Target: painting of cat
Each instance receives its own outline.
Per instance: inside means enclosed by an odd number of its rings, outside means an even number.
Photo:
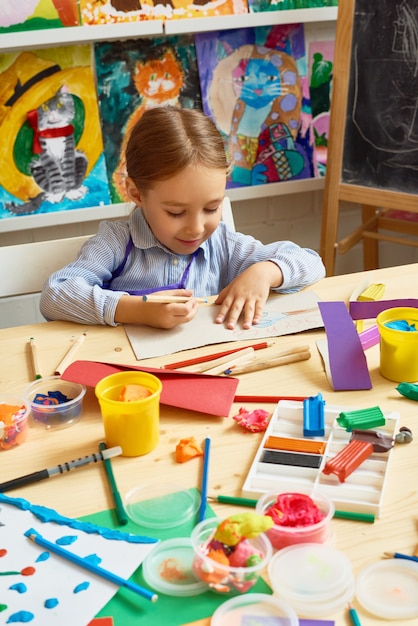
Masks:
[[[41,190],[37,196],[22,204],[18,204],[14,202],[5,203],[5,208],[13,214],[30,214],[38,210],[41,204],[45,201],[55,204],[62,202],[65,198],[72,200],[79,200],[85,196],[87,189],[83,185],[88,163],[86,155],[76,148],[74,133],[75,106],[73,97],[66,86],[62,86],[53,97],[44,102],[36,109],[28,112],[28,121],[33,133],[32,151],[34,156],[29,165],[30,172],[34,180]]]
[[[132,82],[137,92],[141,98],[141,102],[128,119],[120,149],[119,163],[113,175],[113,182],[118,193],[121,198],[128,201],[125,189],[125,181],[126,177],[124,156],[127,143],[132,129],[145,110],[163,105],[178,105],[181,90],[184,85],[184,76],[181,66],[177,60],[174,53],[171,49],[167,49],[161,57],[136,63],[132,77]]]
[[[103,42],[95,44],[95,54],[99,104],[101,117],[108,177],[111,182],[111,194],[113,202],[128,201],[124,187],[126,177],[124,159],[125,147],[132,128],[147,109],[168,104],[188,108],[201,108],[201,98],[194,41],[192,35],[183,35],[119,42]]]

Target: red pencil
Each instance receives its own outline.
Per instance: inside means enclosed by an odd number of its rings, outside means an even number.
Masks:
[[[213,354],[201,356],[178,362],[167,364],[162,367],[165,369],[175,369],[189,366],[211,361],[237,352],[244,349],[246,347],[251,347],[255,350],[263,349],[269,347],[271,344],[267,342],[262,342],[248,346],[243,346],[225,351]]]
[[[261,396],[247,395],[236,395],[234,398],[234,402],[243,402],[256,403],[260,402],[271,403],[276,403],[282,400],[297,401],[302,401],[308,398],[307,397],[291,396],[267,396],[259,395]]]

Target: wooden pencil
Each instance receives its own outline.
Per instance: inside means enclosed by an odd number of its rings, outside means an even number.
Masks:
[[[62,375],[65,370],[73,361],[76,353],[86,338],[87,334],[85,331],[74,343],[65,356],[55,369],[55,375]]]
[[[269,361],[256,361],[245,366],[232,368],[224,371],[225,374],[233,376],[248,373],[292,363],[309,359],[311,355],[309,351],[304,351],[268,360]]]
[[[33,337],[31,337],[29,343],[31,355],[32,363],[34,374],[34,379],[36,380],[42,378],[41,369],[39,363],[37,348],[35,341]]]
[[[215,353],[200,356],[188,359],[181,361],[170,363],[163,366],[164,369],[177,369],[185,367],[192,366],[203,363],[214,361],[219,358],[233,354],[243,349],[243,347],[238,347],[227,350]],[[253,344],[250,346],[254,350],[258,350],[266,348],[272,346],[273,342],[269,343],[265,341],[259,343]]]
[[[149,295],[144,295],[142,298],[144,302],[157,303],[185,303],[192,299],[199,303],[208,303],[208,298],[199,298],[192,296],[175,296],[155,295],[151,294]]]

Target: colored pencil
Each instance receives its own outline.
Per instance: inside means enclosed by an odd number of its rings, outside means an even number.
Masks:
[[[144,295],[142,298],[144,302],[157,303],[183,303],[187,302],[192,299],[199,303],[208,303],[208,298],[199,298],[192,296],[175,296],[155,295],[151,294],[149,295]]]
[[[412,561],[418,563],[418,556],[408,555],[396,552],[390,553],[392,552],[385,552],[384,555],[388,558],[403,559]]]
[[[55,375],[62,375],[66,369],[74,360],[75,353],[76,353],[86,338],[87,334],[85,331],[73,344],[65,356],[55,369]]]
[[[29,343],[31,355],[32,363],[34,374],[34,380],[42,378],[41,369],[39,364],[37,348],[34,337],[31,337]]]
[[[263,403],[277,403],[282,400],[302,402],[308,397],[306,396],[275,396],[253,395],[236,395],[234,398],[234,402]]]
[[[158,599],[158,595],[154,592],[144,588],[109,571],[82,557],[63,548],[59,545],[49,541],[39,534],[35,529],[31,528],[24,533],[30,540],[56,555],[114,584],[128,589],[154,603]]]
[[[358,512],[344,511],[335,510],[333,517],[337,518],[370,523],[375,523],[375,514],[370,514]]]
[[[229,370],[239,366],[243,366],[250,362],[254,359],[254,350],[251,348],[247,348],[227,357],[224,357],[219,360],[217,365],[214,365],[207,369],[202,372],[208,375],[217,375],[222,374],[225,370]]]
[[[206,438],[205,441],[203,463],[202,477],[201,484],[201,501],[199,511],[198,522],[204,521],[206,512],[207,502],[207,497],[208,477],[209,469],[210,447],[211,442],[210,438]]]
[[[348,612],[351,622],[353,626],[361,626],[361,624],[360,620],[356,611],[352,606],[350,603],[348,606]]]
[[[273,358],[267,361],[257,361],[241,367],[236,367],[225,370],[224,374],[233,376],[253,372],[284,365],[309,359],[311,355],[309,350],[304,352],[299,352],[285,356]]]
[[[4,482],[0,484],[0,494],[10,490],[46,479],[58,474],[62,474],[68,472],[74,468],[83,467],[93,462],[95,463],[121,454],[122,450],[120,446],[116,446],[102,451],[60,464],[51,468],[38,471]]]
[[[128,522],[128,518],[122,502],[122,499],[118,489],[114,475],[113,470],[110,459],[104,459],[104,466],[113,499],[117,518],[120,525],[126,525]],[[105,442],[100,442],[99,447],[100,451],[107,450]]]
[[[257,503],[257,499],[253,499],[240,497],[220,495],[216,496],[208,496],[208,499],[211,500],[216,501],[223,504],[229,504],[241,506],[255,508]]]
[[[234,361],[234,359],[241,359],[246,357],[253,358],[254,354],[254,350],[251,346],[237,351],[232,354],[227,355],[220,357],[217,359],[186,367],[179,369],[182,371],[200,373],[208,373],[212,374],[216,373],[211,371],[214,368],[220,368],[218,372],[222,372],[228,364]],[[221,367],[223,364],[223,368]]]
[[[206,362],[215,360],[229,355],[239,351],[243,349],[243,347],[239,347],[215,353],[192,358],[185,360],[167,364],[162,367],[165,369],[176,369],[195,365]],[[266,348],[274,344],[273,343],[263,342],[258,343],[250,346],[254,350],[258,350]]]

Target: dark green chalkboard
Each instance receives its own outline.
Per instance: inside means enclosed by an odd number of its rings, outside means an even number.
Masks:
[[[349,86],[344,143],[342,182],[390,189],[410,193],[418,193],[418,0],[356,0],[355,5],[352,38]]]

